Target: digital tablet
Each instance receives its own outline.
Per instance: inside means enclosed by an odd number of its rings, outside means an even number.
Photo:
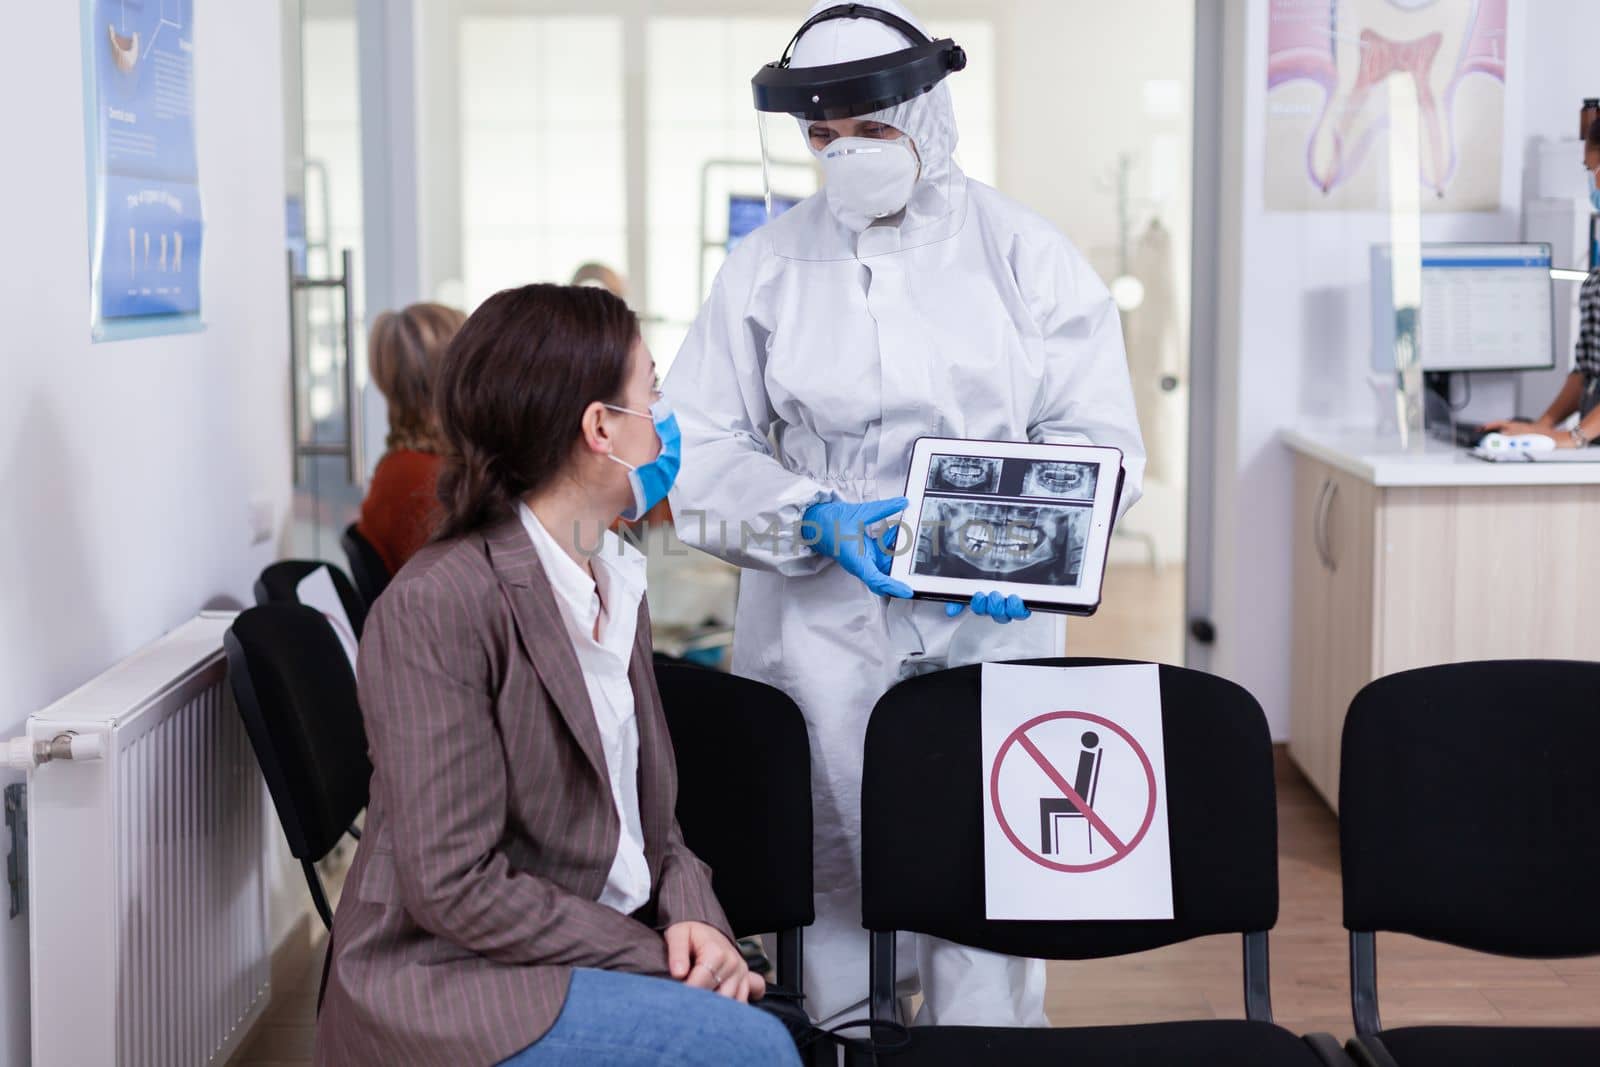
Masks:
[[[1123,474],[1121,450],[1111,447],[921,438],[914,445],[905,493],[910,503],[903,514],[890,574],[912,588],[917,598],[967,603],[979,591],[1018,595],[1031,610],[1090,615],[1099,607],[1106,558],[1121,491]]]

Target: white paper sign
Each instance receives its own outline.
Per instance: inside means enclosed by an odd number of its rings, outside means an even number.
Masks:
[[[1066,668],[985,664],[982,671],[982,729],[986,916],[998,920],[1160,920],[1174,917],[1158,667],[1144,664]]]
[[[357,639],[327,567],[317,567],[296,585],[296,595],[299,602],[322,613],[338,637],[354,669],[356,664],[358,645]]]

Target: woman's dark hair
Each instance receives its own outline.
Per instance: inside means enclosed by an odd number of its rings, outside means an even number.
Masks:
[[[592,402],[615,402],[623,392],[639,327],[637,317],[621,299],[600,288],[535,284],[499,292],[483,303],[466,321],[452,341],[439,368],[434,397],[444,458],[437,488],[444,516],[434,540],[455,539],[513,514],[519,497],[545,487],[566,465],[581,431],[582,414]]]

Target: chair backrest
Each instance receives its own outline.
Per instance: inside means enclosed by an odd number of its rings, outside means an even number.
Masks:
[[[354,676],[339,640],[318,611],[298,604],[268,604],[243,611],[224,636],[231,688],[293,854],[302,860],[319,861],[338,841],[367,802],[371,771]]]
[[[984,789],[981,750],[981,666],[968,666],[913,677],[893,687],[878,702],[867,729],[862,798],[863,916],[869,931],[912,930],[996,952],[1054,959],[1091,959],[1135,952],[1209,934],[1262,932],[1275,925],[1278,905],[1275,790],[1270,736],[1259,704],[1240,686],[1198,671],[1164,665],[1159,668],[1175,919],[1155,921],[993,921],[986,919],[983,838]],[[1062,667],[1127,663],[1104,659],[1045,659],[1019,662]]]
[[[319,560],[290,559],[275,562],[264,569],[255,584],[253,592],[258,605],[273,604],[299,604],[297,587],[304,578],[319,568],[326,567],[353,630],[358,638],[362,632],[368,606],[344,572],[334,564]]]
[[[713,869],[713,889],[739,936],[805,927],[813,921],[812,826],[809,741],[801,711],[786,694],[765,684],[692,665],[655,662],[655,672],[674,749],[678,774],[677,816],[687,845]]]
[[[1340,823],[1345,925],[1352,932],[1391,931],[1509,956],[1546,957],[1600,954],[1600,709],[1600,663],[1562,661],[1487,661],[1434,666],[1397,674],[1368,684],[1354,699],[1343,727],[1340,793]]]
[[[356,587],[369,610],[386,587],[392,576],[382,558],[370,541],[361,534],[353,522],[344,531],[341,537],[341,544],[347,558]]]

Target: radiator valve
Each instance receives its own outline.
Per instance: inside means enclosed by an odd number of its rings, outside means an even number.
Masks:
[[[27,771],[49,762],[61,760],[79,761],[101,759],[104,755],[104,744],[101,734],[80,734],[69,731],[56,735],[51,741],[34,741],[26,737],[11,738],[0,751],[4,754],[6,765],[14,769]]]

